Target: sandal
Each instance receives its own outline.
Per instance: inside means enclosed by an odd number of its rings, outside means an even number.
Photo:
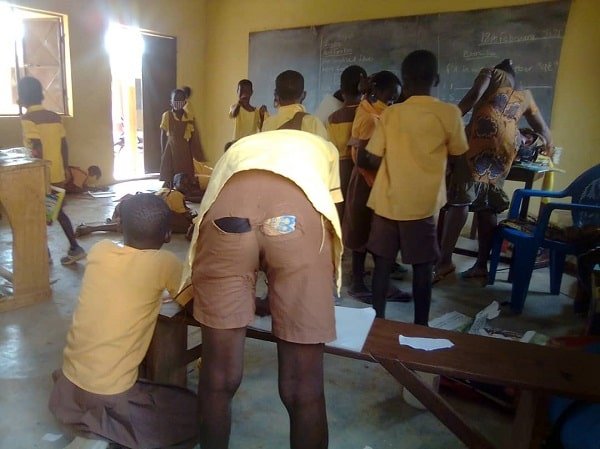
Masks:
[[[440,269],[436,269],[434,270],[432,283],[435,284],[456,271],[456,265],[452,264]]]

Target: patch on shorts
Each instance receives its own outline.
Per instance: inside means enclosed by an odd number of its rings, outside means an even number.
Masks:
[[[268,236],[275,236],[289,234],[295,231],[296,227],[296,217],[292,215],[284,215],[282,216],[270,218],[262,222],[260,228],[263,233]]]

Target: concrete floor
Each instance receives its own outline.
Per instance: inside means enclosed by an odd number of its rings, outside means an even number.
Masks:
[[[46,408],[51,386],[50,372],[61,366],[62,352],[85,266],[81,263],[68,267],[61,266],[59,260],[66,248],[66,242],[59,225],[48,227],[49,243],[54,261],[50,275],[53,282],[53,296],[50,300],[25,308],[0,314],[0,449],[63,448],[71,439],[61,431]],[[401,399],[401,388],[391,376],[377,365],[326,355],[325,365],[326,389],[330,435],[330,449],[363,449],[368,446],[374,449],[451,449],[465,447],[428,412],[412,408]],[[277,371],[275,344],[248,339],[246,347],[244,380],[233,404],[233,425],[230,448],[288,448],[288,430],[287,415],[277,396]],[[583,327],[583,320],[572,313],[572,301],[567,295],[551,296],[547,294],[549,280],[547,269],[535,271],[523,314],[515,317],[505,310],[494,323],[495,327],[524,331],[533,330],[552,336],[576,332]],[[450,277],[437,285],[434,290],[431,319],[453,310],[473,316],[493,300],[504,302],[510,297],[510,285],[504,281],[485,288]],[[103,220],[111,214],[115,200],[125,193],[159,187],[156,181],[122,183],[112,188],[116,193],[113,198],[69,197],[66,211],[75,223]],[[485,403],[478,403],[448,394],[446,398],[478,428],[495,442],[501,442],[507,433],[512,416]],[[0,224],[0,264],[10,262],[10,229],[5,219]],[[403,321],[412,321],[413,305],[393,303],[388,305],[388,318]],[[182,236],[175,236],[167,248],[183,258],[187,251],[187,243]],[[102,238],[119,239],[119,235],[95,234],[81,239],[81,244],[87,249]],[[468,268],[473,259],[455,256],[459,271]],[[366,306],[347,297],[344,287],[342,305],[357,307]],[[194,366],[190,364],[189,387],[196,389],[197,375]],[[563,281],[563,292],[570,292],[574,281],[566,275]],[[406,281],[395,282],[400,288],[410,289],[409,274]],[[43,439],[48,433],[60,436],[57,441],[50,442]],[[196,329],[189,338],[196,340],[200,337]],[[504,271],[499,279],[506,279]],[[490,364],[495,358],[490,353]]]

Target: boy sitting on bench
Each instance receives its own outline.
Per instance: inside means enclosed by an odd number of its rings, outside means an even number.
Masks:
[[[178,289],[182,272],[182,265],[175,255],[160,248],[170,239],[169,220],[170,212],[164,201],[152,194],[141,193],[123,201],[121,220],[124,240],[123,246],[107,240],[100,241],[90,251],[77,306],[67,338],[62,369],[53,372],[54,386],[49,403],[50,410],[60,422],[82,436],[111,441],[129,448],[192,447],[196,444],[198,428],[196,395],[184,388],[153,383],[138,379],[138,369],[148,349],[158,317],[162,295],[165,289],[174,297]]]

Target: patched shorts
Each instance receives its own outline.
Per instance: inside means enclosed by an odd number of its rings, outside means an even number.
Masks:
[[[255,288],[258,270],[265,271],[268,283],[268,294],[273,323],[273,334],[283,340],[296,343],[311,344],[330,342],[335,339],[335,326],[333,297],[334,281],[334,267],[332,254],[333,230],[328,220],[316,211],[301,189],[285,177],[264,170],[251,170],[238,173],[228,180],[200,224],[195,256],[192,269],[192,280],[194,291],[194,316],[201,324],[218,329],[243,328],[254,321],[255,303]]]

